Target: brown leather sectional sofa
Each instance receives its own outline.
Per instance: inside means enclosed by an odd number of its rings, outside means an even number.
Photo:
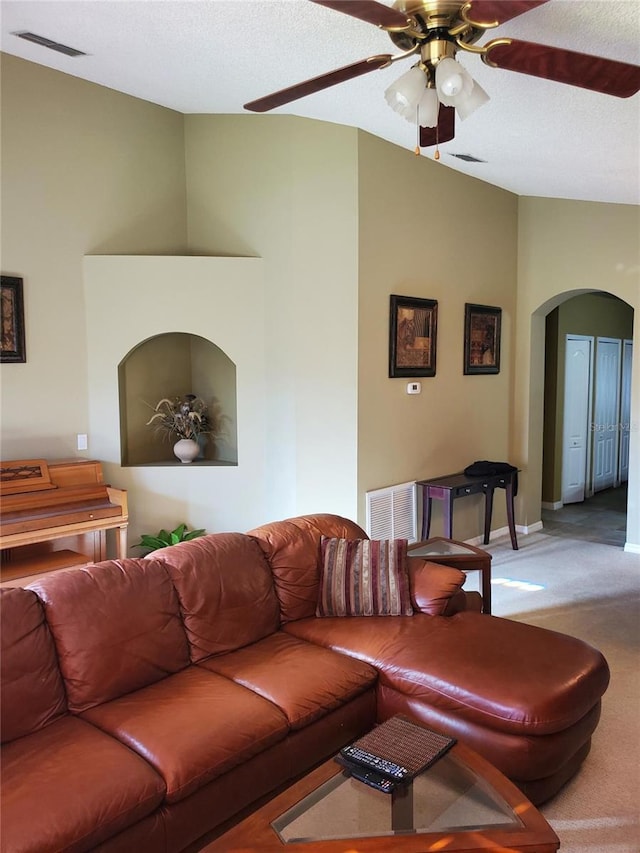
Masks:
[[[117,853],[181,851],[241,809],[332,754],[378,722],[400,710],[463,740],[488,758],[538,803],[547,798],[574,774],[588,752],[609,675],[603,655],[583,642],[563,635],[477,612],[475,594],[461,591],[465,576],[456,569],[409,558],[414,616],[316,618],[321,535],[366,539],[358,525],[333,515],[315,515],[273,523],[248,533],[213,534],[154,553],[151,558],[114,561],[52,575],[24,589],[1,589],[2,664],[2,853],[99,850]]]

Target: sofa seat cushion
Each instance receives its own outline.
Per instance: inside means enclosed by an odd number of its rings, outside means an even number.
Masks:
[[[2,742],[9,741],[44,727],[67,712],[65,694],[55,652],[54,643],[46,623],[41,603],[32,591],[20,588],[0,588],[0,684],[0,717],[2,721]]]
[[[1,799],[2,849],[14,853],[80,853],[91,849],[155,811],[163,801],[165,789],[164,781],[147,762],[116,740],[82,720],[67,716],[36,732],[2,746],[2,795]]]
[[[196,665],[152,685],[85,712],[82,717],[117,738],[147,760],[165,780],[167,790],[166,799],[171,803],[181,800],[211,780],[286,737],[289,727],[285,716],[276,706],[242,686]]]
[[[252,645],[228,654],[211,658],[199,664],[209,670],[220,674],[254,691],[279,707],[286,716],[291,729],[300,729],[350,700],[374,684],[377,678],[377,671],[367,663],[300,640],[281,631]]]
[[[466,611],[449,618],[417,614],[412,617],[363,617],[303,620],[286,626],[287,631],[300,638],[351,654],[374,665],[380,672],[379,683],[391,687],[413,699],[461,716],[488,728],[520,734],[539,735],[562,731],[586,715],[605,691],[609,680],[608,666],[601,653],[582,641],[553,631],[505,619]]]

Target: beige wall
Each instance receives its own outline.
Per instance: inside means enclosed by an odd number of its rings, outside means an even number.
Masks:
[[[186,244],[186,215],[182,115],[7,55],[1,56],[2,156],[2,273],[24,278],[27,363],[2,365],[2,458],[62,458],[76,455],[76,433],[88,433],[88,392],[86,327],[82,277],[82,256],[94,253],[171,253],[183,250]],[[126,296],[117,308],[124,315],[128,309]],[[88,458],[95,454],[89,435]]]
[[[543,450],[543,472],[542,501],[554,504],[561,501],[562,487],[562,449],[564,418],[566,336],[571,334],[631,340],[633,332],[633,309],[626,303],[610,295],[595,293],[590,293],[568,299],[548,314],[546,325],[545,368],[545,426]]]
[[[623,300],[636,311],[640,306],[640,209],[632,206],[521,197],[519,204],[518,300],[516,334],[516,362],[519,380],[514,389],[514,412],[512,426],[513,456],[526,470],[519,517],[526,524],[535,522],[540,516],[542,470],[545,318],[548,313],[567,299],[588,291],[608,291]],[[629,490],[627,524],[627,549],[640,553],[640,323],[634,322],[633,346]]]
[[[126,256],[91,256],[84,259],[88,352],[90,429],[97,458],[102,460],[106,480],[128,490],[132,513],[130,542],[135,542],[141,532],[155,533],[162,527],[172,529],[183,521],[191,528],[205,528],[208,532],[249,529],[263,522],[269,509],[265,464],[266,454],[264,430],[266,390],[264,365],[263,282],[263,261],[253,258]],[[167,464],[120,468],[117,364],[145,338],[176,331],[213,340],[237,367],[238,466],[220,466]],[[123,315],[117,308],[125,300],[129,310]]]
[[[189,239],[193,252],[254,255],[265,259],[265,357],[268,389],[265,423],[267,476],[270,519],[308,512],[332,511],[355,519],[357,511],[357,289],[358,191],[357,131],[339,126],[280,116],[187,116],[186,139]]]
[[[608,290],[638,308],[638,210],[632,207],[519,198],[350,128],[281,116],[184,116],[11,57],[2,58],[2,272],[26,279],[27,364],[1,366],[4,458],[74,456],[76,432],[89,432],[89,456],[99,455],[100,412],[105,400],[86,369],[89,348],[99,376],[108,369],[88,330],[82,270],[83,255],[210,254],[263,257],[264,306],[247,295],[241,309],[264,338],[264,379],[252,385],[252,370],[245,371],[243,393],[266,394],[264,409],[249,426],[254,450],[263,439],[265,467],[251,482],[211,482],[190,502],[188,482],[177,487],[173,468],[150,488],[144,507],[132,505],[150,524],[149,508],[187,503],[197,521],[210,503],[211,490],[227,489],[234,507],[255,499],[269,517],[327,509],[363,519],[366,489],[449,472],[476,458],[507,458],[524,468],[517,520],[529,526],[539,521],[541,492],[544,316],[566,296],[590,290]],[[423,394],[408,398],[405,381],[387,379],[389,293],[423,296],[439,301],[437,376],[422,380]],[[499,376],[462,376],[463,317],[466,300],[503,308],[502,367]],[[104,327],[105,341],[115,329],[120,358],[128,351],[118,329],[136,322],[136,341],[156,332],[134,308],[132,292],[106,280],[104,297],[119,314]],[[640,547],[639,446],[637,429],[632,435],[628,540]],[[480,530],[481,506],[474,497],[456,509],[456,535],[467,539]],[[638,323],[635,332],[632,422],[640,423]],[[195,333],[210,337],[226,318],[218,313],[208,324]],[[224,513],[208,529],[224,529],[230,516]],[[239,471],[244,463],[243,437],[238,435]],[[115,485],[123,485],[123,471],[109,470]],[[497,500],[495,526],[503,524],[503,508]],[[171,308],[163,304],[165,332]]]
[[[361,516],[364,511],[364,493],[370,489],[459,471],[476,459],[508,460],[517,262],[517,196],[450,170],[435,162],[366,134],[359,134],[360,207],[358,481]],[[422,394],[413,396],[406,394],[407,379],[388,378],[389,328],[389,299],[390,293],[438,300],[436,377],[421,378]],[[498,375],[463,376],[464,302],[502,307],[502,338],[501,369]],[[456,503],[453,536],[464,539],[476,536],[482,528],[483,498],[475,496]],[[493,528],[503,527],[507,520],[501,492],[496,496]],[[432,535],[442,535],[440,506],[435,502]]]

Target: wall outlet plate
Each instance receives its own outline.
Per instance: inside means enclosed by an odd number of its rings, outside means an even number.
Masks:
[[[407,394],[421,394],[421,382],[412,382],[407,384]]]

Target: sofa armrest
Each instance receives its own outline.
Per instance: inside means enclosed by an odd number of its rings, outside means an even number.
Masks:
[[[414,557],[408,556],[407,560],[412,601],[414,608],[424,613],[432,615],[451,615],[456,612],[466,609],[466,594],[461,591],[467,575],[458,569],[434,563],[420,557]]]

